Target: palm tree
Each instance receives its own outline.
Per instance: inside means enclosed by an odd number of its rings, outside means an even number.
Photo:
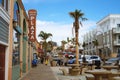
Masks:
[[[50,52],[52,51],[54,46],[54,42],[52,41],[48,41],[47,51],[51,51]]]
[[[78,39],[79,31],[78,33],[79,29],[79,22],[80,24],[81,27],[82,25],[81,21],[83,21],[88,19],[84,18],[83,19],[84,13],[81,12],[81,10],[75,10],[75,12],[70,12],[69,14],[75,21],[73,23],[73,27],[75,30],[75,37],[76,41],[75,39],[76,43],[76,64],[79,64],[78,60],[79,58],[79,51],[78,47],[79,43],[78,44]],[[79,20],[80,20],[80,21],[79,21]]]
[[[93,43],[96,48],[96,55],[98,55],[98,46],[99,44],[97,39],[96,38],[93,42]]]
[[[68,43],[64,40],[61,41],[62,47],[62,51],[66,50],[65,49],[65,44],[66,44]]]
[[[70,40],[71,46],[70,44],[70,48],[75,48],[75,38],[71,38]]]
[[[43,31],[42,30],[38,36],[39,37],[43,40],[43,46],[45,54],[46,57],[46,55],[47,43],[47,39],[53,35],[51,33],[47,33]]]
[[[71,42],[70,38],[68,37],[67,36],[67,41],[68,43]]]

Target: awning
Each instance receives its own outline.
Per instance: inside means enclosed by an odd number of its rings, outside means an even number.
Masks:
[[[22,30],[21,27],[17,26],[15,28],[16,32],[17,31],[21,34],[22,34]]]

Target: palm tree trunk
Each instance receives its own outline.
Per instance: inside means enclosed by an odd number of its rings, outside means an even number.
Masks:
[[[76,64],[79,64],[78,59],[79,59],[79,55],[78,42],[78,30],[76,33]]]

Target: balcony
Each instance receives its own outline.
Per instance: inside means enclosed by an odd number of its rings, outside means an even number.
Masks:
[[[120,40],[115,40],[114,43],[115,46],[120,46]]]
[[[120,34],[120,28],[113,28],[113,34]]]

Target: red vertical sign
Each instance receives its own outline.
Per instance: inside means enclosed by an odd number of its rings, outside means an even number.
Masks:
[[[29,10],[28,12],[29,18],[29,40],[33,42],[36,40],[36,19],[37,11],[32,9],[33,10]]]

